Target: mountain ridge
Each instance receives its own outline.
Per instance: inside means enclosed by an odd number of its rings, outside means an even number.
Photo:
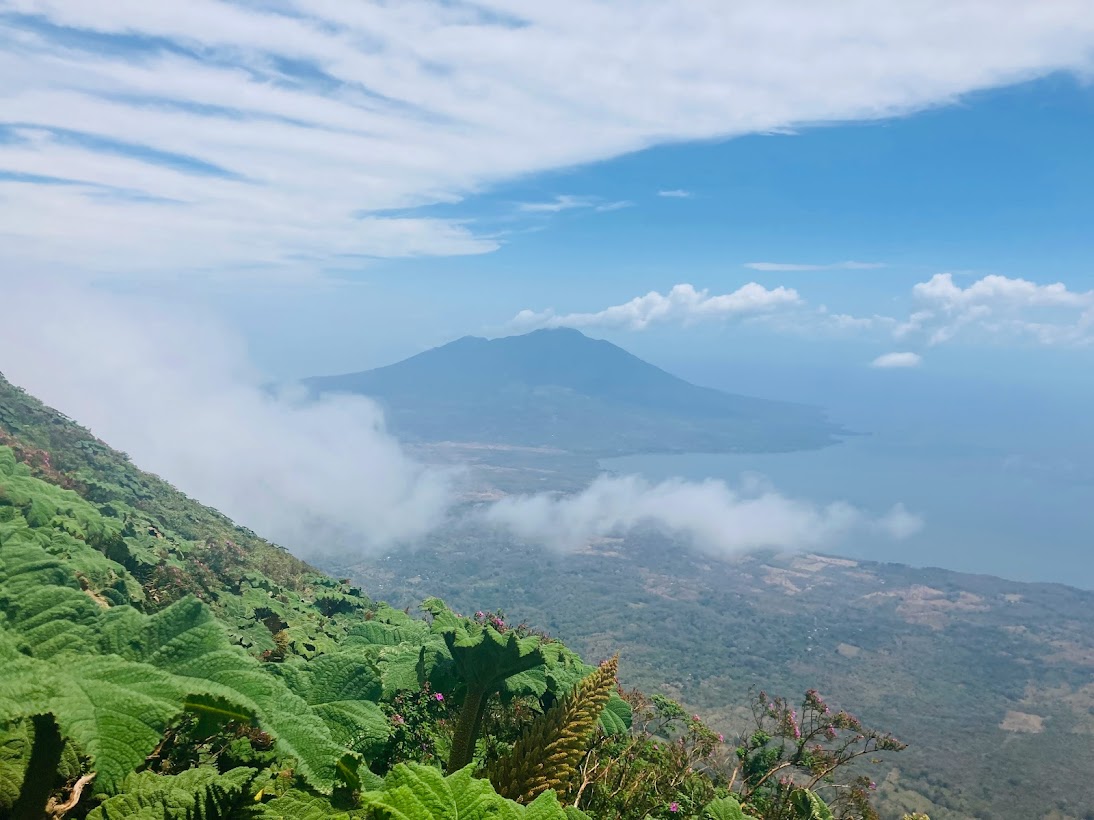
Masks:
[[[389,365],[366,371],[302,379],[302,384],[314,394],[349,393],[371,396],[384,407],[392,431],[413,441],[461,440],[524,446],[545,446],[598,455],[617,455],[647,452],[766,452],[815,448],[835,443],[841,430],[814,407],[735,394],[692,384],[605,340],[590,338],[576,329],[559,328],[491,339],[469,335]]]

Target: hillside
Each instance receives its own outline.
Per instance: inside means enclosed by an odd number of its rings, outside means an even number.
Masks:
[[[606,341],[592,339],[573,329],[552,329],[490,340],[468,336],[392,365],[358,373],[304,379],[304,384],[317,394],[341,392],[368,395],[383,404],[391,430],[410,441],[453,441],[553,448],[607,456],[643,452],[712,452],[793,450],[825,446],[838,431],[816,408],[737,395],[693,385],[638,358]]]
[[[620,649],[628,660],[626,682],[675,698],[728,736],[750,725],[751,713],[743,707],[751,690],[766,687],[788,692],[812,685],[854,703],[860,718],[893,731],[910,746],[874,773],[883,818],[921,810],[935,820],[1040,819],[1089,820],[1094,790],[1094,593],[1052,584],[1025,584],[991,577],[813,555],[752,554],[720,559],[696,552],[653,531],[599,540],[577,553],[561,554],[515,541],[508,533],[471,528],[438,534],[420,551],[332,566],[397,602],[412,601],[426,588],[463,607],[472,601],[505,607],[511,617],[543,623],[588,657]]]
[[[901,749],[903,744],[846,713],[830,709],[811,691],[800,702],[764,697],[756,728],[733,745],[671,699],[618,688],[618,655],[593,667],[549,635],[489,612],[463,617],[432,596],[421,603],[422,618],[369,599],[360,588],[324,575],[141,470],[84,430],[0,378],[0,817],[166,820],[370,818],[556,820],[692,817],[779,820],[874,817],[865,778],[831,780],[831,773],[857,758]]]

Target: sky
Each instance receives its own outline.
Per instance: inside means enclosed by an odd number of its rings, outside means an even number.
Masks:
[[[466,334],[494,336],[553,326],[576,326],[702,384],[822,404],[860,427],[949,428],[951,439],[1029,438],[1030,450],[1067,450],[1094,404],[1094,222],[1094,19],[1088,0],[901,0],[848,3],[558,0],[551,3],[420,1],[387,4],[339,0],[163,1],[0,0],[0,285],[39,312],[104,299],[123,324],[134,315],[171,329],[217,326],[216,336],[238,350],[218,373],[246,371],[248,384],[379,366]],[[80,401],[40,367],[33,312],[0,338],[0,372],[24,371],[45,392]],[[398,468],[407,503],[443,496],[444,477],[422,476],[409,463]],[[93,355],[107,361],[125,334],[103,335]],[[117,411],[106,396],[78,409],[98,419]],[[200,346],[187,367],[209,367],[216,354]]]

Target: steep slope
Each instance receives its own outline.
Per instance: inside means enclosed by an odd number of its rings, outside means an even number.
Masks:
[[[553,329],[490,340],[469,336],[386,367],[359,373],[305,379],[305,384],[316,393],[348,392],[371,396],[384,404],[391,427],[402,436],[425,441],[458,440],[522,446],[543,446],[599,454],[671,451],[773,451],[825,446],[837,431],[818,410],[805,406],[730,394],[686,382],[608,342],[592,339],[573,329]]]
[[[720,737],[670,699],[617,690],[615,658],[593,668],[555,639],[491,612],[464,618],[433,597],[422,603],[427,619],[368,600],[361,590],[327,577],[130,464],[126,457],[0,378],[0,818],[188,818],[487,818],[562,820],[688,816],[753,816],[770,820],[828,815],[813,787],[824,788],[817,755],[788,757],[786,741],[809,729],[804,711],[823,707],[814,692],[801,703],[802,718],[786,700],[764,705],[768,734],[750,736],[740,754],[748,765],[718,787],[710,775],[726,756]],[[841,711],[828,743],[836,756],[849,748],[872,754],[902,745]],[[529,785],[517,803],[502,796],[510,784],[489,779],[490,772],[517,771]],[[862,779],[831,792],[836,800],[869,801]],[[772,766],[799,771],[808,786],[772,777]],[[625,757],[635,765],[616,772],[614,762]]]

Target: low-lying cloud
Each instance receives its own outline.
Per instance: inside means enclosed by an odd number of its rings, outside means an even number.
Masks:
[[[362,396],[331,396],[315,402],[298,390],[271,390],[250,362],[242,339],[216,321],[168,310],[166,305],[83,289],[16,285],[5,295],[24,309],[10,311],[0,327],[0,369],[10,380],[90,428],[94,434],[129,454],[137,465],[160,475],[190,495],[221,510],[240,523],[303,554],[374,551],[414,542],[443,524],[469,515],[458,510],[457,470],[436,468],[412,458],[386,430],[379,406]],[[845,503],[819,506],[752,483],[737,491],[718,481],[651,483],[637,476],[601,477],[583,492],[566,496],[543,494],[507,498],[470,514],[471,520],[509,528],[517,536],[562,550],[577,547],[594,537],[650,526],[690,538],[698,547],[718,554],[760,547],[804,549],[834,546],[847,534],[869,531],[898,539],[914,532],[922,523],[898,505],[885,516],[873,517]]]
[[[269,538],[306,553],[318,549],[368,549],[421,536],[442,522],[451,504],[450,473],[415,462],[385,430],[381,410],[366,397],[336,396],[314,402],[292,391],[271,392],[251,365],[241,340],[216,322],[168,314],[161,305],[78,290],[18,286],[6,296],[26,309],[8,311],[0,327],[0,371],[16,384],[90,428],[94,434],[129,454],[139,467],[157,473],[187,493]]]
[[[870,532],[897,539],[909,537],[923,526],[922,520],[898,504],[883,516],[873,517],[842,501],[823,506],[785,496],[763,485],[734,490],[720,480],[693,482],[676,479],[653,483],[632,474],[624,477],[601,476],[584,492],[574,495],[535,494],[507,498],[481,510],[482,520],[507,527],[523,539],[543,542],[556,549],[573,550],[598,537],[621,535],[640,527],[653,527],[690,540],[696,547],[719,555],[761,548],[814,549],[830,547],[855,532]]]

